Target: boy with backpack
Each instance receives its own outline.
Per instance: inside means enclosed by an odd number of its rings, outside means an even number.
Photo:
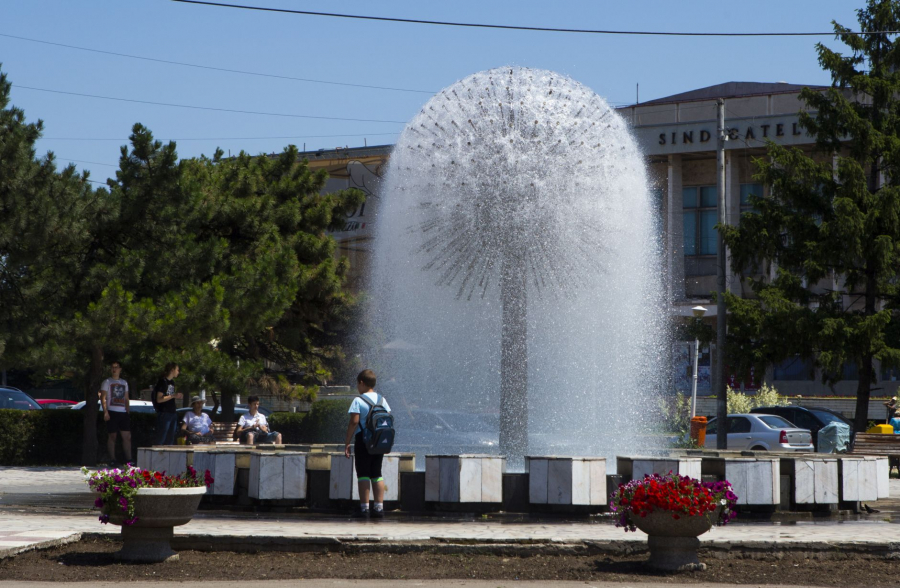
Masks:
[[[384,518],[383,503],[385,488],[382,473],[383,456],[391,450],[394,439],[393,420],[388,403],[381,395],[375,392],[376,376],[372,370],[361,371],[357,378],[357,389],[360,396],[354,399],[348,411],[350,416],[345,441],[345,457],[349,459],[351,451],[351,441],[353,441],[360,505],[353,513],[353,518],[367,518],[369,514],[369,490],[370,482],[374,496],[374,509],[371,514],[372,518]]]

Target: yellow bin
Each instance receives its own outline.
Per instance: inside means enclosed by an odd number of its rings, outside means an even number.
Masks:
[[[873,434],[894,434],[893,426],[886,424],[879,424],[872,427],[866,431],[866,433]]]

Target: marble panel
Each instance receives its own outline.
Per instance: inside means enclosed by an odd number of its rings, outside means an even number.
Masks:
[[[151,452],[153,451],[149,448],[137,448],[137,458],[136,467],[143,469],[150,469]]]
[[[878,498],[877,468],[876,459],[870,458],[866,458],[859,463],[859,501],[876,501]]]
[[[529,502],[533,504],[546,504],[548,498],[547,494],[548,486],[548,459],[528,458],[529,476]]]
[[[168,475],[180,475],[186,472],[187,466],[187,460],[188,452],[183,450],[174,450],[172,451],[167,451],[168,457],[167,463],[168,463],[166,471]]]
[[[161,472],[168,469],[168,457],[165,451],[166,450],[154,449],[150,451],[150,470],[156,472]]]
[[[779,462],[775,460],[759,460],[747,464],[748,470],[748,504],[761,505],[767,505],[778,504],[780,500],[780,473]]]
[[[431,502],[436,502],[440,500],[440,457],[426,456],[425,461],[426,465],[425,480],[425,500]]]
[[[572,460],[568,459],[552,459],[548,461],[548,481],[547,504],[572,504],[572,482],[573,478],[572,473],[573,467]]]
[[[482,502],[482,458],[460,458],[459,463],[459,502],[467,502],[478,503]]]
[[[817,461],[797,458],[793,460],[794,466],[794,502],[797,504],[815,504],[815,489],[816,467]]]
[[[749,504],[749,481],[748,476],[749,472],[748,463],[756,460],[729,459],[725,459],[725,477],[727,481],[731,483],[733,491],[737,496],[737,505]]]
[[[698,480],[702,479],[702,459],[681,459],[679,462],[679,468],[678,472],[680,475],[690,477]]]
[[[282,499],[284,484],[284,459],[278,455],[259,453],[251,456],[249,497],[259,499]]]
[[[572,475],[571,482],[571,503],[577,505],[586,505],[590,504],[590,463],[582,459],[573,459],[571,462],[571,471]]]
[[[204,461],[208,465],[202,470],[195,466],[197,470],[204,471],[208,468],[214,481],[208,492],[214,495],[225,495],[230,496],[234,495],[236,479],[236,472],[235,455],[231,453],[221,452],[205,453],[201,459],[201,465]]]
[[[354,466],[353,459],[347,459],[342,456],[333,456],[331,461],[329,495],[329,498],[333,500],[340,499],[349,499],[353,498],[354,474]],[[358,490],[356,493],[358,499]]]
[[[307,479],[306,466],[307,458],[306,454],[298,453],[286,454],[283,457],[283,498],[288,499],[305,499],[307,494]]]
[[[889,483],[890,472],[889,461],[887,458],[876,458],[877,491],[878,499],[887,498],[890,496]]]
[[[389,454],[384,456],[382,472],[385,484],[385,494],[384,499],[387,501],[395,501],[400,499],[400,493],[399,476],[401,461],[401,457],[397,455],[391,455]]]
[[[815,481],[814,500],[816,504],[836,504],[838,501],[838,464],[837,460],[830,459],[828,460],[818,460],[814,462]]]
[[[442,502],[460,502],[460,457],[447,456],[449,457],[441,457],[439,466],[440,476],[440,483],[439,500]]]
[[[590,470],[590,491],[589,504],[594,505],[606,505],[608,502],[608,494],[606,472],[606,459],[593,459],[588,462]]]
[[[841,478],[840,482],[841,486],[841,498],[845,501],[856,501],[860,500],[860,464],[862,460],[857,458],[842,458],[840,472]]]
[[[486,457],[481,459],[482,467],[482,502],[489,503],[501,503],[503,500],[503,490],[502,485],[503,474],[505,470],[505,459],[498,457]]]

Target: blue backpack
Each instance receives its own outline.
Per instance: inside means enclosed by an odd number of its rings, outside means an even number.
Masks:
[[[382,405],[383,397],[379,394],[375,403],[368,399],[364,394],[359,397],[369,405],[370,409],[366,418],[365,424],[362,430],[364,443],[369,453],[374,455],[390,453],[394,442],[395,434],[392,414]]]

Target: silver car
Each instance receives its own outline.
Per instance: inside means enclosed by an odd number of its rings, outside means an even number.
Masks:
[[[799,428],[781,416],[762,414],[729,414],[727,418],[727,449],[732,450],[776,451],[815,452],[810,430]],[[718,429],[718,421],[714,418],[707,423],[705,449],[716,449]]]

